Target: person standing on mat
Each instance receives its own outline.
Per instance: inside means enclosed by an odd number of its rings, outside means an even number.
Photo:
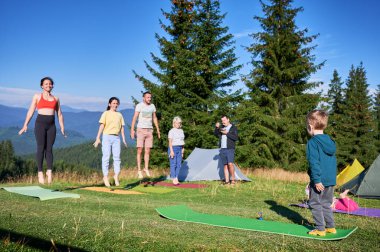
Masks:
[[[169,131],[168,136],[169,143],[167,144],[169,145],[168,149],[168,153],[170,165],[170,177],[173,181],[174,186],[175,185],[180,185],[178,179],[179,170],[180,170],[184,153],[184,143],[185,145],[184,138],[185,138],[184,133],[181,127],[182,127],[182,121],[180,117],[176,116],[173,120],[173,128]]]
[[[221,127],[219,122],[216,123],[214,131],[214,135],[218,136],[219,138],[220,156],[224,166],[224,173],[225,179],[224,183],[234,185],[235,183],[235,173],[234,164],[235,147],[235,143],[238,139],[238,134],[237,127],[233,124],[230,123],[230,119],[224,114],[221,118],[223,127]]]
[[[143,148],[145,148],[144,159],[144,171],[147,176],[150,177],[150,174],[148,169],[149,165],[150,154],[150,150],[153,146],[153,128],[152,121],[156,128],[158,137],[160,140],[160,132],[157,119],[155,106],[151,102],[152,98],[152,94],[148,91],[143,93],[143,101],[136,105],[135,112],[132,120],[130,134],[131,138],[135,140],[135,124],[138,117],[137,132],[137,145],[136,143],[137,151],[137,158],[138,174],[138,178],[144,178],[141,169],[141,159]]]
[[[307,141],[306,152],[309,167],[308,170],[308,174],[310,178],[310,188],[309,205],[317,228],[307,233],[316,236],[324,236],[328,233],[336,233],[334,218],[331,206],[333,202],[334,190],[334,186],[336,185],[337,163],[335,154],[336,152],[336,147],[335,143],[328,134],[324,134],[324,130],[327,126],[328,120],[328,113],[322,110],[314,110],[308,113],[306,120],[308,134],[313,137]]]
[[[125,147],[128,147],[125,139],[124,128],[125,123],[123,117],[121,113],[117,111],[120,101],[117,97],[110,97],[107,109],[101,116],[99,122],[100,124],[96,140],[93,145],[94,145],[95,149],[101,142],[102,146],[102,163],[103,181],[106,187],[110,187],[110,184],[108,178],[109,161],[112,149],[113,158],[114,176],[115,185],[119,186],[118,176],[120,172],[120,139],[119,135],[121,134],[123,142]],[[103,131],[102,143],[100,137]]]
[[[37,107],[38,114],[35,123],[34,131],[37,145],[36,159],[38,170],[38,182],[43,185],[45,182],[43,171],[43,160],[45,156],[47,166],[47,170],[46,172],[48,184],[51,184],[52,180],[53,156],[53,146],[56,137],[55,114],[56,112],[57,114],[62,135],[66,137],[64,127],[64,120],[60,105],[60,101],[58,97],[52,95],[51,93],[54,86],[54,82],[52,78],[48,77],[43,77],[40,82],[40,86],[42,89],[42,93],[34,95],[23,126],[18,134],[21,135],[27,131],[28,125]]]

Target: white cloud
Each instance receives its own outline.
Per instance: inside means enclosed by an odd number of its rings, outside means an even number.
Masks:
[[[255,33],[255,31],[253,30],[243,30],[245,31],[238,32],[233,34],[234,38],[238,39],[241,38],[249,37],[249,35]]]
[[[76,96],[71,94],[63,93],[54,93],[60,100],[62,105],[68,106],[77,109],[82,109],[92,111],[104,111],[108,102],[108,98],[100,97],[94,97]],[[4,87],[0,86],[0,103],[7,106],[18,107],[22,107],[26,108],[30,105],[33,95],[40,92],[39,90],[35,90],[18,88],[14,88]],[[126,103],[121,105],[119,109],[132,108],[134,104]]]

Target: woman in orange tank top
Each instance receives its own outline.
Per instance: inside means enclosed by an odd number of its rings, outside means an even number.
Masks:
[[[57,114],[62,135],[65,136],[64,126],[64,122],[59,99],[51,94],[55,82],[49,77],[44,77],[41,81],[40,85],[43,90],[42,94],[35,94],[26,116],[25,122],[22,129],[19,132],[19,136],[27,131],[28,124],[33,116],[34,112],[37,107],[38,115],[35,124],[34,132],[35,134],[37,145],[36,159],[38,168],[38,179],[39,183],[44,184],[43,163],[44,156],[46,158],[47,168],[46,174],[48,184],[51,184],[52,180],[52,176],[53,156],[52,147],[55,141],[56,134],[55,119],[55,112]]]

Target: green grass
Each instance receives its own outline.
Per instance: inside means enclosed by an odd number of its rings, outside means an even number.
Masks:
[[[294,183],[258,178],[253,178],[253,182],[241,184],[231,187],[221,186],[219,182],[209,182],[209,187],[201,189],[179,189],[173,192],[164,194],[120,195],[88,191],[78,189],[66,191],[81,194],[81,199],[61,199],[44,201],[0,190],[0,251],[33,251],[55,249],[77,251],[221,251],[348,251],[379,251],[380,237],[380,219],[337,214],[334,215],[337,227],[344,228],[359,227],[357,231],[345,240],[329,242],[256,232],[245,231],[174,221],[162,218],[156,212],[154,208],[178,204],[186,204],[195,211],[211,214],[233,215],[248,218],[257,218],[257,212],[263,212],[263,219],[291,223],[312,222],[310,210],[290,207],[289,203],[299,202],[304,196],[304,184]],[[363,207],[373,207],[380,208],[380,200],[354,199]],[[55,184],[50,188],[63,189],[69,186],[79,186],[72,184]],[[124,185],[135,181],[121,181]]]

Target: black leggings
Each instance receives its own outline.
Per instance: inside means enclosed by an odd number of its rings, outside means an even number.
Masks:
[[[45,155],[48,170],[52,170],[53,160],[53,155],[52,148],[55,141],[56,136],[55,115],[41,115],[39,113],[35,122],[35,126],[34,131],[37,144],[37,148],[36,159],[39,173],[43,171],[43,160]]]

